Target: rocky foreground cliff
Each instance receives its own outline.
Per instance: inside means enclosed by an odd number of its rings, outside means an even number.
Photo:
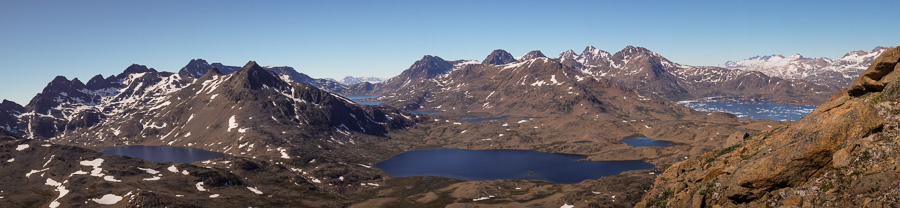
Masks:
[[[896,162],[900,154],[900,77],[900,48],[889,48],[848,87],[833,95],[829,101],[795,124],[756,134],[736,133],[724,147],[673,165],[657,178],[652,189],[645,195],[637,207],[846,207],[854,206],[873,207],[899,207],[900,202],[900,165]]]

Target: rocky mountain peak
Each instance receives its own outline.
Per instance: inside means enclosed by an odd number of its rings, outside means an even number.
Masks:
[[[241,70],[256,69],[262,69],[262,67],[257,64],[257,62],[251,60],[242,67]]]
[[[407,70],[411,72],[410,77],[423,78],[427,79],[438,75],[443,74],[451,70],[453,66],[452,64],[437,56],[425,55],[423,58],[417,61]]]
[[[214,67],[209,64],[206,60],[201,59],[197,58],[199,59],[194,59],[190,60],[188,64],[184,67],[177,73],[183,76],[188,76],[196,78],[200,77],[205,74]]]
[[[606,52],[601,50],[600,50],[591,45],[589,45],[583,50],[582,55],[587,54],[600,54],[602,52]]]
[[[642,47],[637,47],[629,45],[620,51],[616,53],[618,54],[629,55],[636,55],[640,54],[651,55],[655,55],[657,54],[653,52],[646,48]]]
[[[94,76],[87,82],[88,87],[96,84],[97,83],[101,82],[105,80],[103,76],[100,74],[98,74]]]
[[[506,51],[501,49],[495,49],[491,54],[486,57],[482,63],[484,64],[488,64],[501,65],[509,63],[516,62],[516,59],[510,54]]]
[[[78,85],[82,85],[83,87],[84,83],[77,78],[73,78],[71,81],[75,84]]]
[[[199,58],[195,59],[191,59],[188,64],[189,65],[201,66],[202,65],[209,65],[209,64],[206,60]]]
[[[528,60],[534,58],[543,57],[547,57],[539,50],[533,50],[518,58],[516,59],[520,61]]]
[[[570,49],[562,53],[558,56],[558,59],[561,61],[568,59],[574,59],[579,55],[572,50]]]
[[[65,76],[59,75],[55,77],[51,82],[52,83],[50,84],[55,83],[70,82],[69,81]]]
[[[274,72],[267,70],[259,65],[254,61],[250,61],[242,67],[239,71],[234,73],[236,79],[253,89],[258,89],[263,88],[263,85],[273,87],[280,86],[284,83]]]
[[[577,59],[580,63],[587,65],[595,65],[593,66],[602,65],[606,65],[611,54],[608,52],[601,50],[589,45],[584,49],[582,53]]]
[[[17,103],[16,102],[4,99],[0,103],[0,109],[12,109],[20,111],[24,111],[24,107]]]
[[[417,63],[429,63],[446,61],[438,56],[428,55],[424,55],[421,59],[416,62]]]
[[[127,76],[129,74],[138,73],[153,72],[157,72],[156,70],[152,68],[148,68],[147,66],[143,65],[136,64],[132,64],[127,68],[125,70],[121,75],[120,73],[120,78]]]
[[[204,74],[200,77],[198,78],[202,79],[206,79],[206,77],[214,76],[218,76],[225,75],[217,68],[213,68],[209,70]]]

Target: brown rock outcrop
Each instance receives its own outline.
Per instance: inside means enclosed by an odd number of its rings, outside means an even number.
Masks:
[[[897,200],[900,196],[900,181],[896,177],[900,171],[896,158],[900,157],[900,114],[900,70],[896,70],[900,56],[900,48],[891,48],[884,52],[850,87],[835,94],[832,99],[793,125],[777,128],[771,131],[752,135],[743,140],[730,139],[727,146],[673,165],[658,177],[654,185],[637,207],[667,206],[672,207],[721,205],[727,207],[779,206],[829,207],[865,204],[869,206],[899,206]]]
[[[860,77],[852,82],[849,88],[849,95],[854,96],[859,96],[869,92],[878,92],[884,89],[885,84],[882,80],[883,77],[896,69],[897,63],[900,59],[900,48],[896,47],[892,47],[884,52],[882,55],[877,58],[869,68],[860,75]]]

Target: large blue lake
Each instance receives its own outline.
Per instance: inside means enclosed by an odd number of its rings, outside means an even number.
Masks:
[[[188,163],[207,160],[229,156],[222,153],[190,148],[163,146],[124,146],[122,147],[114,147],[104,148],[100,150],[103,154],[112,155],[118,155],[138,158],[150,161],[159,162]]]
[[[616,175],[624,171],[656,168],[653,164],[642,161],[578,161],[586,157],[581,155],[561,154],[522,150],[474,150],[452,149],[431,149],[406,152],[396,155],[389,159],[374,165],[394,177],[421,176],[438,176],[470,180],[521,179],[542,180],[557,183],[566,184],[577,183],[587,179],[594,179],[606,176]]]
[[[731,113],[741,118],[764,119],[783,121],[787,120],[792,121],[796,121],[812,112],[818,106],[793,105],[785,104],[781,104],[765,101],[746,101],[730,98],[709,98],[705,99],[688,101],[679,101],[678,103],[685,106],[699,111],[722,112]]]
[[[346,98],[351,100],[361,105],[378,105],[384,102],[382,101],[362,101],[360,100],[375,98],[382,96],[380,95],[358,95],[354,96],[346,96]]]

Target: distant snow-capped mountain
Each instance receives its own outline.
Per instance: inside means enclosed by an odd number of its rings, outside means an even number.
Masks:
[[[816,58],[806,58],[799,54],[796,54],[786,57],[782,55],[757,56],[739,61],[729,61],[724,64],[724,67],[743,70],[758,71],[771,76],[793,79],[798,79],[809,75],[815,73],[815,71],[831,64],[833,60],[824,57]]]
[[[364,82],[375,83],[379,83],[383,81],[383,79],[381,78],[370,76],[347,76],[342,79],[337,81],[340,83],[344,85],[351,85]]]
[[[802,80],[790,80],[766,75],[760,72],[714,67],[683,65],[669,60],[661,55],[642,47],[628,46],[620,51],[612,53],[601,50],[591,46],[587,46],[580,55],[571,50],[561,53],[556,60],[565,65],[577,69],[583,73],[592,77],[609,79],[647,95],[652,95],[673,100],[679,100],[692,99],[713,96],[729,96],[767,98],[777,102],[792,103],[817,104],[823,102],[836,88],[826,86]],[[789,94],[806,96],[784,96]]]
[[[797,54],[786,57],[781,55],[758,56],[738,61],[729,61],[719,66],[733,69],[737,69],[751,71],[758,71],[770,76],[788,79],[802,79],[837,86],[847,86],[851,80],[856,77],[869,66],[874,59],[888,48],[879,46],[868,52],[860,50],[849,52],[842,57],[834,60],[825,57],[813,58],[807,58]]]

